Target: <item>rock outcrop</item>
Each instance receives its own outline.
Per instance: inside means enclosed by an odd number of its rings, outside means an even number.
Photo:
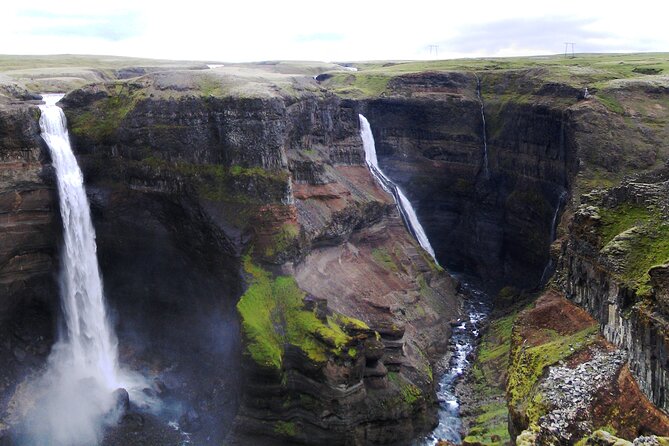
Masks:
[[[661,175],[657,182],[649,182],[643,177],[606,192],[594,193],[584,197],[584,202],[575,214],[568,238],[564,244],[562,286],[570,299],[587,309],[598,320],[606,339],[628,352],[632,370],[643,391],[658,407],[669,410],[666,390],[669,386],[669,370],[666,360],[668,353],[666,298],[666,266],[655,265],[666,260],[666,244],[668,239],[666,227],[667,209],[667,183]]]
[[[597,322],[584,310],[571,303],[556,291],[549,291],[519,315],[513,330],[507,391],[509,406],[509,430],[517,445],[574,444],[601,428],[614,429],[621,437],[633,439],[639,435],[666,435],[669,431],[669,416],[654,406],[643,393],[633,377],[627,364],[627,354],[599,336]]]

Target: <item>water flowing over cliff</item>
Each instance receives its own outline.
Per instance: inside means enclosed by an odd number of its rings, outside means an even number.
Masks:
[[[60,200],[60,208],[64,229],[64,246],[62,252],[63,264],[61,272],[62,288],[62,304],[65,322],[65,332],[58,352],[69,357],[65,361],[80,378],[94,377],[96,381],[111,389],[118,385],[118,359],[117,342],[110,326],[105,305],[96,251],[95,234],[90,215],[90,208],[83,184],[83,177],[71,148],[64,114],[56,103],[63,95],[45,95],[46,105],[40,107],[42,114],[40,121],[43,136],[49,148],[57,175],[57,181]]]
[[[370,125],[368,121],[363,115],[359,115],[361,130],[361,136],[365,153],[365,159],[374,177],[385,190],[393,195],[399,210],[409,231],[415,236],[422,248],[426,250],[434,260],[438,264],[434,251],[424,230],[417,217],[415,210],[408,199],[399,187],[392,182],[383,172],[379,167],[374,140]]]
[[[136,379],[119,371],[117,341],[110,323],[105,305],[102,282],[98,265],[94,230],[82,175],[70,145],[65,116],[56,104],[63,95],[45,95],[40,122],[43,138],[49,148],[56,175],[63,231],[62,263],[60,272],[62,321],[58,342],[53,346],[46,373],[30,385],[37,395],[34,408],[28,411],[19,443],[36,444],[46,441],[55,445],[82,445],[93,444],[101,440],[102,422],[114,420],[119,414],[113,412],[117,397],[113,390],[131,384],[123,378]]]

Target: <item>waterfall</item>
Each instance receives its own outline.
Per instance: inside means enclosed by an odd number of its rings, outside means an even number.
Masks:
[[[83,177],[70,145],[64,113],[56,104],[64,95],[44,95],[40,120],[41,134],[49,149],[55,171],[63,229],[63,244],[61,254],[60,286],[62,318],[58,339],[51,352],[46,370],[31,383],[34,403],[25,416],[17,444],[46,444],[54,446],[95,445],[101,441],[104,423],[114,423],[120,414],[116,409],[118,394],[113,392],[119,387],[127,387],[137,401],[142,401],[141,396],[137,396],[145,382],[142,376],[119,370],[117,341],[107,314],[96,251],[95,232],[92,224],[89,205],[83,183]]]
[[[95,234],[90,215],[90,209],[83,183],[83,177],[71,148],[64,113],[56,104],[62,95],[44,95],[45,105],[39,106],[42,112],[40,123],[43,138],[48,146],[56,173],[61,215],[63,224],[64,245],[62,251],[61,290],[62,308],[65,321],[66,341],[74,371],[81,374],[82,378],[93,377],[113,391],[118,385],[117,373],[118,363],[117,343],[107,317],[96,251]]]
[[[558,216],[564,202],[567,196],[567,191],[562,191],[558,198],[558,202],[557,202],[551,223],[550,242],[552,243],[555,239],[557,234]],[[549,259],[543,271],[539,284],[543,285],[548,278],[551,273],[551,268],[553,267],[553,263],[552,258],[549,257]]]
[[[489,178],[488,159],[487,139],[486,132],[486,124],[483,100],[481,94],[481,83],[480,79],[476,73],[475,75],[477,82],[477,86],[476,90],[477,96],[480,106],[481,115],[482,121],[482,133],[484,153],[483,154],[483,166],[484,178]]]
[[[386,176],[380,168],[378,163],[378,159],[376,154],[375,143],[369,122],[361,113],[359,119],[361,127],[360,131],[364,149],[366,162],[373,176],[384,190],[392,194],[401,215],[406,225],[410,232],[416,239],[424,250],[430,254],[434,261],[438,264],[435,253],[423,228],[418,219],[413,207],[401,189]]]

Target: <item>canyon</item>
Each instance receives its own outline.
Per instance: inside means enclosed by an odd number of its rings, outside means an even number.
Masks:
[[[119,424],[107,430],[102,444],[127,444],[129,437],[159,444],[219,444],[408,444],[432,431],[438,419],[437,381],[448,365],[450,330],[465,319],[470,282],[486,292],[494,306],[491,327],[513,313],[508,335],[483,338],[482,345],[495,341],[508,360],[503,372],[509,382],[498,384],[508,441],[471,416],[462,444],[573,444],[608,426],[630,441],[640,435],[669,435],[667,419],[666,250],[665,239],[669,104],[667,76],[631,74],[622,64],[668,63],[666,54],[636,63],[633,56],[602,56],[574,62],[499,59],[462,62],[360,64],[356,73],[336,65],[271,63],[207,69],[195,63],[153,66],[122,61],[82,82],[82,75],[25,80],[22,74],[0,84],[0,291],[0,359],[0,444],[12,444],[25,397],[21,387],[44,366],[58,322],[61,228],[54,171],[39,129],[38,93],[67,90],[61,103],[88,193],[106,295],[119,339],[120,362],[155,380],[148,392],[160,393],[166,408],[155,415],[134,406]],[[381,170],[406,194],[436,254],[437,264],[407,230],[392,196],[381,188],[366,166],[358,114],[369,119]],[[616,364],[585,400],[593,417],[564,416],[555,389],[571,369],[582,371],[599,361]],[[624,408],[637,418],[603,412],[606,405]],[[567,314],[574,326],[553,326],[549,321]],[[486,414],[475,397],[463,411]],[[634,397],[603,398],[624,388]],[[489,371],[484,348],[480,353],[480,369]],[[615,360],[617,348],[630,360]],[[471,383],[458,392],[477,392]],[[560,438],[550,431],[558,422]]]

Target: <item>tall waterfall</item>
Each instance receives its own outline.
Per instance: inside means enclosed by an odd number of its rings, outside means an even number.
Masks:
[[[43,138],[48,145],[57,177],[61,216],[63,222],[64,246],[62,250],[61,295],[66,334],[65,341],[74,372],[82,374],[82,378],[93,377],[113,390],[118,384],[117,376],[118,360],[117,343],[110,326],[106,311],[96,251],[95,233],[90,216],[90,209],[83,183],[83,177],[70,145],[64,112],[55,104],[63,95],[44,95],[45,105],[40,106],[41,112],[40,125]]]
[[[34,405],[27,414],[19,444],[46,444],[55,446],[94,445],[101,441],[103,424],[115,420],[115,397],[113,391],[121,386],[128,387],[141,381],[138,376],[119,372],[117,342],[107,314],[96,252],[95,234],[90,215],[90,209],[83,183],[83,177],[71,148],[64,113],[56,104],[63,95],[44,95],[40,121],[42,136],[48,146],[56,173],[60,208],[63,226],[63,243],[61,255],[60,289],[63,318],[58,339],[50,354],[46,371],[34,384]]]
[[[434,261],[438,264],[435,253],[423,228],[418,219],[413,207],[401,189],[388,178],[382,171],[379,166],[375,147],[375,143],[369,122],[361,113],[359,117],[361,128],[361,136],[365,153],[365,160],[372,174],[382,188],[393,195],[397,206],[408,229],[417,240],[422,248],[431,255]]]
[[[477,96],[480,106],[481,115],[482,121],[482,135],[484,152],[483,155],[483,168],[484,178],[489,178],[488,157],[487,139],[486,130],[486,124],[484,106],[483,100],[481,94],[481,82],[479,77],[475,74],[477,82],[477,86],[476,90]]]

